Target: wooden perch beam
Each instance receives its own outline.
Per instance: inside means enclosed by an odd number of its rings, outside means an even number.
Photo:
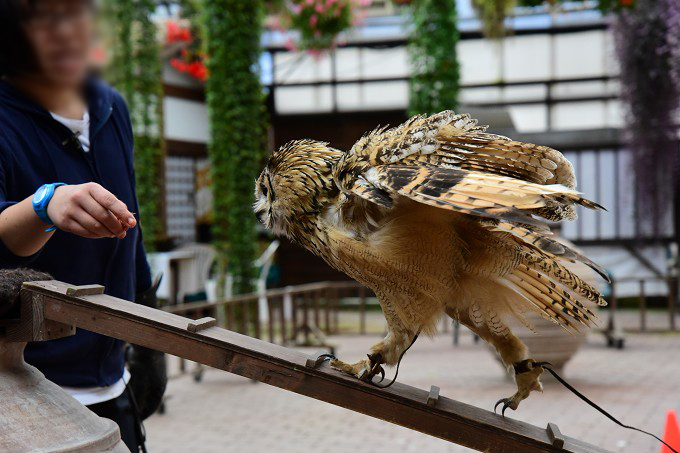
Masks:
[[[55,281],[25,283],[22,290],[22,304],[22,314],[34,319],[23,319],[14,329],[20,332],[42,332],[36,325],[42,321],[81,328],[165,352],[371,416],[481,451],[510,453],[557,452],[599,453],[606,451],[562,435],[554,424],[548,430],[497,415],[485,410],[440,396],[437,388],[433,387],[429,392],[398,383],[387,389],[379,389],[332,369],[326,363],[317,370],[307,365],[309,355],[213,326],[212,320],[192,321],[180,316],[138,305],[97,292],[89,287],[84,295],[71,285]],[[27,330],[17,329],[24,321],[35,327]],[[14,335],[15,340],[31,341]]]

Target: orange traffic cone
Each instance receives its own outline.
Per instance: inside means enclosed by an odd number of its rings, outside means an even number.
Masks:
[[[674,410],[668,410],[666,421],[663,438],[664,442],[665,442],[676,450],[680,451],[680,427]],[[672,450],[665,445],[662,445],[661,453],[673,453]]]

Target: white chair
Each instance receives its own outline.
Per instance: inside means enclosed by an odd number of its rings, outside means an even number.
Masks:
[[[216,250],[210,245],[198,243],[191,243],[180,246],[177,250],[193,254],[194,258],[191,263],[191,268],[188,272],[187,276],[183,281],[184,286],[182,289],[183,294],[195,294],[204,291],[208,294],[208,286],[207,282],[210,280],[211,272],[216,259]]]

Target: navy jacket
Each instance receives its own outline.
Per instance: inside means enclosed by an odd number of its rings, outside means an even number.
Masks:
[[[63,182],[71,185],[96,181],[125,203],[131,212],[139,213],[135,190],[135,179],[133,165],[133,137],[128,110],[121,96],[102,82],[93,79],[88,82],[86,91],[90,117],[90,153],[83,152],[77,139],[69,129],[52,118],[49,113],[6,82],[0,80],[0,212],[13,204],[30,196],[44,183]],[[87,239],[58,230],[41,251],[30,257],[16,257],[0,242],[0,267],[29,267],[50,273],[56,279],[77,285],[100,284],[105,286],[107,294],[131,301],[136,293],[151,287],[150,273],[143,247],[140,227],[128,231],[125,239]],[[28,344],[25,354],[26,361],[41,370],[47,378],[60,385],[78,387],[111,385],[121,378],[124,366],[123,342],[80,329],[74,336],[51,341]]]

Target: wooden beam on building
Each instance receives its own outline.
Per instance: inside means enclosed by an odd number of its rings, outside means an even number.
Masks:
[[[32,331],[39,331],[36,316],[42,316],[45,320],[88,330],[168,353],[377,418],[480,451],[509,453],[560,452],[601,453],[605,450],[565,436],[552,423],[547,430],[441,396],[436,386],[428,391],[397,383],[387,389],[377,388],[331,368],[326,363],[316,368],[317,363],[306,354],[220,328],[187,329],[191,322],[206,325],[212,324],[211,320],[192,321],[180,316],[142,306],[103,294],[78,296],[73,294],[73,286],[57,281],[24,283],[22,304],[40,303],[40,310],[33,310],[27,306],[21,311],[34,313],[29,321],[33,327]]]

